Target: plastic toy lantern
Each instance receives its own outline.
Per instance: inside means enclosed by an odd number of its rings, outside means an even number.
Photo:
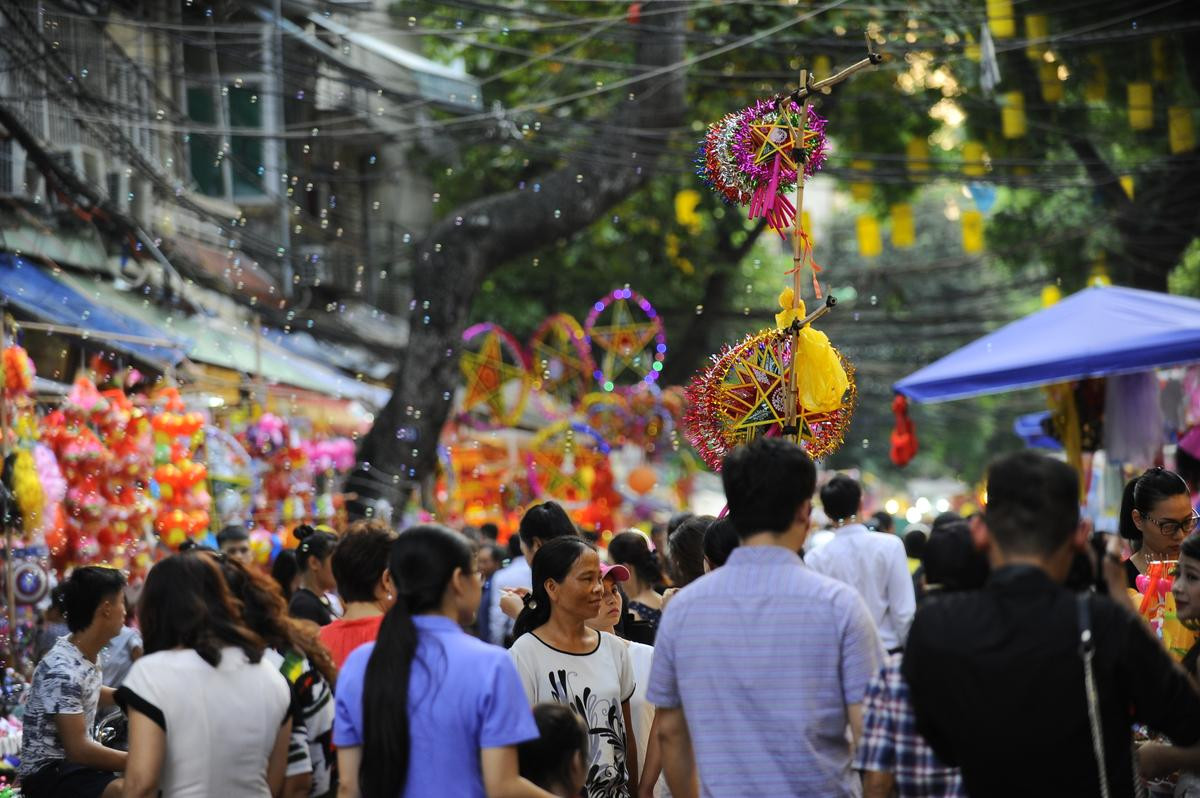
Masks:
[[[640,495],[644,495],[650,492],[657,485],[657,474],[653,469],[647,466],[640,466],[633,469],[628,476],[628,485],[635,492]]]
[[[249,541],[254,560],[258,565],[265,565],[269,564],[274,546],[273,537],[269,531],[263,528],[259,527],[250,532],[249,537]]]
[[[1138,605],[1138,612],[1147,622],[1168,651],[1177,661],[1181,660],[1196,641],[1197,632],[1186,627],[1178,618],[1171,588],[1174,580],[1174,573],[1177,566],[1177,561],[1155,561],[1148,564],[1147,574],[1137,576],[1136,589],[1130,588],[1130,595]]]

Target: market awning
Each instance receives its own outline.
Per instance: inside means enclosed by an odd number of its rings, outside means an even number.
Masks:
[[[232,288],[237,294],[256,298],[262,302],[271,302],[279,296],[279,292],[271,275],[249,256],[242,252],[234,250],[221,251],[184,236],[177,236],[172,241],[177,255],[193,262],[207,275]]]
[[[64,273],[60,276],[65,286],[94,302],[137,320],[161,336],[163,329],[186,341],[186,354],[191,360],[250,375],[260,375],[266,383],[292,386],[328,396],[358,400],[375,407],[383,406],[390,394],[387,390],[342,374],[333,366],[295,353],[273,341],[283,333],[264,327],[264,333],[256,343],[253,328],[244,324],[178,311],[173,312],[137,295],[122,291],[106,281]]]
[[[401,68],[405,76],[412,80],[415,95],[453,110],[483,110],[482,92],[478,80],[462,69],[443,65],[363,31],[354,29],[324,14],[315,13],[308,15],[308,20],[318,27],[341,38],[345,43],[353,45]],[[390,86],[392,81],[384,81]]]
[[[18,256],[0,254],[0,294],[22,311],[44,322],[92,331],[92,344],[132,355],[154,365],[175,366],[185,358],[186,343],[157,327],[102,304],[97,303],[63,279],[59,279],[37,265]],[[158,341],[170,342],[174,345],[151,343]]]
[[[895,383],[894,390],[916,401],[938,401],[964,398],[1086,378],[1136,372],[1200,361],[1200,300],[1120,287],[1092,287],[1077,293],[1052,306],[1010,324],[950,354]]]

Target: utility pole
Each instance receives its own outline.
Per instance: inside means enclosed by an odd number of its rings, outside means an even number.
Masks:
[[[291,231],[291,216],[286,183],[287,157],[286,140],[281,136],[286,129],[284,96],[285,88],[282,13],[282,0],[272,0],[272,21],[263,28],[263,68],[265,83],[263,117],[265,137],[264,144],[265,189],[268,195],[278,192],[279,249],[283,297],[291,298],[295,287]]]

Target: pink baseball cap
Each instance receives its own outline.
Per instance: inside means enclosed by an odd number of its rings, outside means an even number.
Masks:
[[[616,564],[606,564],[602,563],[600,567],[602,580],[610,578],[617,582],[623,582],[628,580],[630,576],[628,569],[624,565]]]

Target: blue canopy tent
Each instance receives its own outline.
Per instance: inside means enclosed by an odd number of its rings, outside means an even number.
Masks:
[[[1200,300],[1121,287],[1092,287],[1077,293],[1048,308],[1011,323],[942,358],[895,383],[894,390],[915,401],[926,402],[960,399],[1086,378],[1142,371],[1200,361]]]
[[[53,324],[84,328],[92,331],[95,344],[123,352],[160,367],[176,365],[186,357],[183,342],[144,322],[97,303],[33,263],[18,256],[0,254],[0,296],[29,315]],[[123,337],[113,339],[105,334]],[[153,341],[163,341],[159,346]]]
[[[1014,420],[1013,429],[1014,433],[1024,441],[1027,446],[1053,450],[1062,450],[1062,443],[1047,433],[1047,423],[1052,415],[1047,411],[1020,415]]]

